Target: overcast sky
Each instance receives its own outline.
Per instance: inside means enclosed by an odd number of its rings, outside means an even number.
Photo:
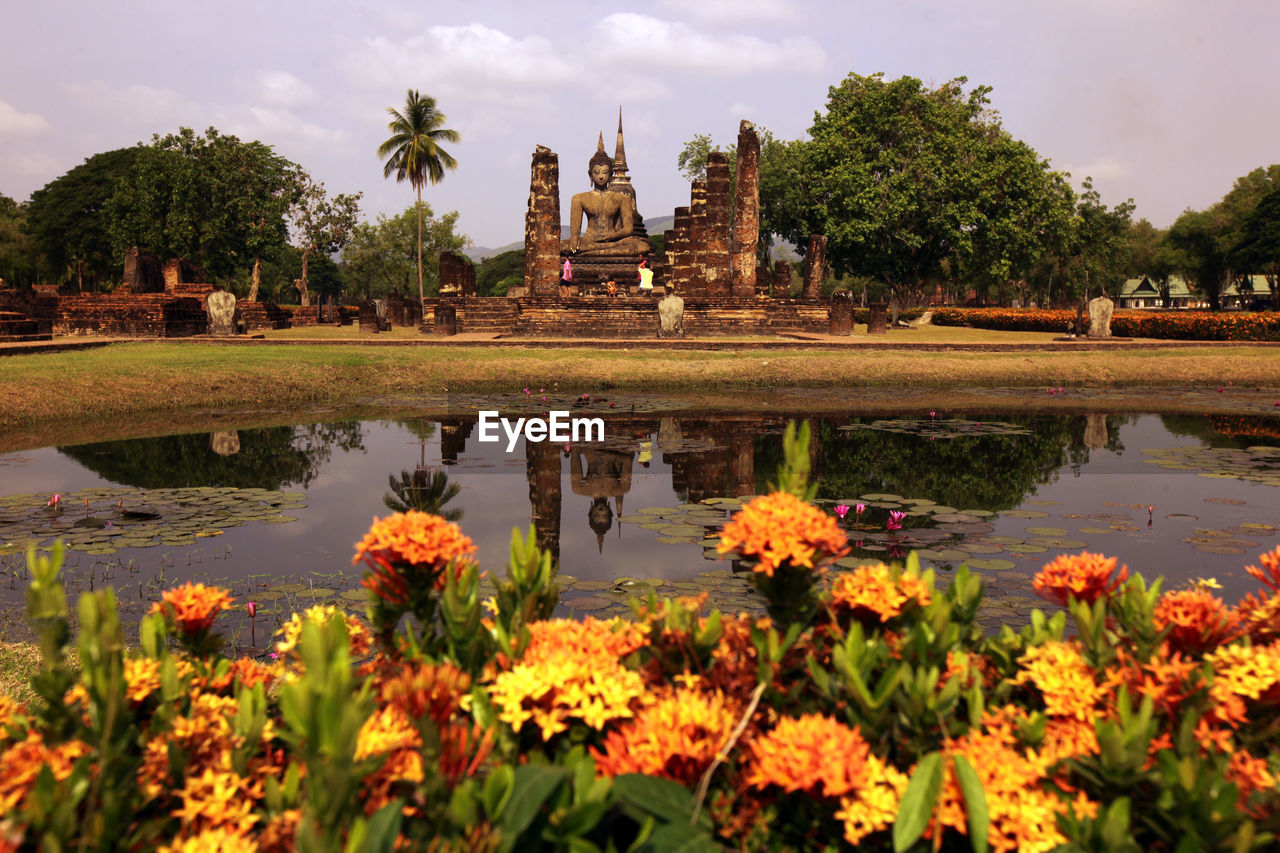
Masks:
[[[387,107],[402,105],[408,87],[433,96],[463,141],[449,148],[459,167],[423,193],[436,212],[460,211],[460,229],[482,247],[522,240],[531,153],[541,143],[559,154],[562,198],[588,187],[587,164],[601,130],[611,153],[619,106],[623,109],[627,154],[641,214],[652,219],[688,202],[688,188],[675,167],[682,144],[699,132],[732,144],[742,117],[786,140],[803,137],[831,87],[849,73],[908,75],[936,84],[958,76],[993,87],[991,99],[1009,131],[1078,179],[1091,174],[1108,205],[1133,197],[1139,215],[1164,228],[1186,207],[1202,209],[1220,198],[1241,174],[1280,160],[1280,52],[1275,49],[1280,3],[1182,0],[903,0],[899,2],[822,2],[818,0],[658,0],[654,2],[391,2],[118,0],[113,3],[38,1],[6,4],[0,35],[0,192],[20,200],[96,153],[134,144],[185,126],[258,139],[307,168],[333,192],[362,191],[364,215],[393,214],[412,203],[412,188],[383,179],[375,148],[386,137]]]

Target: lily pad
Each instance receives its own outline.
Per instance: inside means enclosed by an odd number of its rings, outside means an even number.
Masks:
[[[564,600],[565,606],[572,610],[583,611],[595,611],[604,609],[614,604],[614,602],[606,598],[595,596]]]
[[[971,568],[986,571],[997,571],[1011,569],[1016,567],[1016,563],[1007,559],[991,558],[972,558],[964,562]]]
[[[1051,514],[1047,512],[1035,510],[1007,510],[999,513],[1000,517],[1005,518],[1028,519],[1038,519],[1049,518]]]

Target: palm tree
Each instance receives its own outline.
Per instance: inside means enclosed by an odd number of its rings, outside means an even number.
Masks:
[[[435,98],[428,96],[422,96],[415,90],[409,89],[403,111],[390,106],[388,113],[393,117],[387,127],[393,134],[378,147],[378,157],[387,159],[384,165],[384,178],[395,176],[398,182],[409,181],[416,190],[418,235],[417,246],[417,267],[420,302],[424,299],[422,262],[422,187],[428,180],[434,185],[443,179],[445,169],[456,169],[457,161],[441,147],[440,142],[459,142],[461,137],[456,131],[442,127],[447,117],[437,109]]]
[[[389,477],[390,493],[384,496],[384,504],[393,511],[401,513],[416,510],[436,515],[455,523],[463,517],[462,508],[445,509],[445,505],[454,499],[462,490],[457,483],[450,483],[447,473],[437,469],[418,467],[413,472],[402,471],[398,480],[394,474]]]

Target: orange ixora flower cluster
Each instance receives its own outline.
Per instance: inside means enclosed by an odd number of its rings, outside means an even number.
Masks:
[[[1122,567],[1116,572],[1117,559],[1096,554],[1082,553],[1078,555],[1063,555],[1043,567],[1033,581],[1034,588],[1042,596],[1049,600],[1065,606],[1070,597],[1090,605],[1098,599],[1113,594],[1128,577],[1127,567]]]
[[[707,692],[685,689],[676,689],[661,696],[640,711],[633,720],[608,733],[601,752],[593,750],[600,772],[609,777],[629,773],[640,773],[667,778],[689,785],[695,784],[727,742],[735,726],[738,708],[736,703],[728,699],[719,691]]]
[[[1096,673],[1084,659],[1078,646],[1070,642],[1052,641],[1028,649],[1018,662],[1023,669],[1014,680],[1015,684],[1032,684],[1038,689],[1044,701],[1047,713],[1054,716],[1072,717],[1079,720],[1092,720],[1096,713],[1096,707],[1107,691],[1097,683]]]
[[[226,590],[218,587],[207,586],[202,583],[189,583],[167,590],[162,595],[162,600],[152,604],[149,613],[159,613],[177,625],[181,633],[189,637],[195,637],[209,630],[218,614],[234,602]]]
[[[948,744],[945,753],[946,776],[935,817],[925,837],[932,837],[943,827],[968,835],[968,812],[954,767],[953,756],[963,756],[975,771],[982,785],[989,819],[987,838],[991,849],[1000,853],[1046,853],[1068,842],[1057,826],[1059,817],[1073,811],[1079,816],[1094,816],[1098,807],[1082,795],[1071,801],[1046,790],[1046,771],[1060,756],[1050,756],[1021,746],[1015,733],[1015,722],[1026,717],[1017,707],[1004,707],[988,713],[980,726]]]
[[[906,571],[881,564],[859,566],[848,572],[842,572],[832,581],[831,594],[832,605],[838,614],[849,613],[859,621],[887,623],[913,606],[925,607],[931,603],[931,584],[914,571]]]
[[[1240,617],[1206,589],[1189,589],[1168,592],[1162,596],[1154,612],[1154,625],[1160,629],[1169,629],[1167,640],[1172,648],[1189,654],[1198,655],[1212,650],[1236,637],[1240,630]]]
[[[390,603],[405,604],[409,601],[409,590],[422,583],[430,583],[439,591],[445,586],[445,568],[452,564],[459,573],[465,564],[474,560],[475,546],[470,538],[463,534],[458,526],[437,515],[412,510],[375,521],[361,542],[357,543],[353,564],[365,561],[371,572],[362,583],[372,592]]]
[[[733,553],[756,561],[754,570],[771,577],[781,567],[820,569],[829,561],[848,552],[847,536],[834,517],[788,493],[776,492],[769,495],[755,498],[738,512],[725,524],[717,550],[721,554]]]

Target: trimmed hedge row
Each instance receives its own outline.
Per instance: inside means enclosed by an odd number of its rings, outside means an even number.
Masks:
[[[1164,311],[1121,310],[1114,314],[1111,323],[1112,332],[1115,336],[1185,340],[1280,341],[1280,312],[1246,312]],[[1068,309],[947,308],[934,308],[932,323],[941,326],[969,326],[977,328],[1011,331],[1065,332],[1076,320],[1076,311]]]

